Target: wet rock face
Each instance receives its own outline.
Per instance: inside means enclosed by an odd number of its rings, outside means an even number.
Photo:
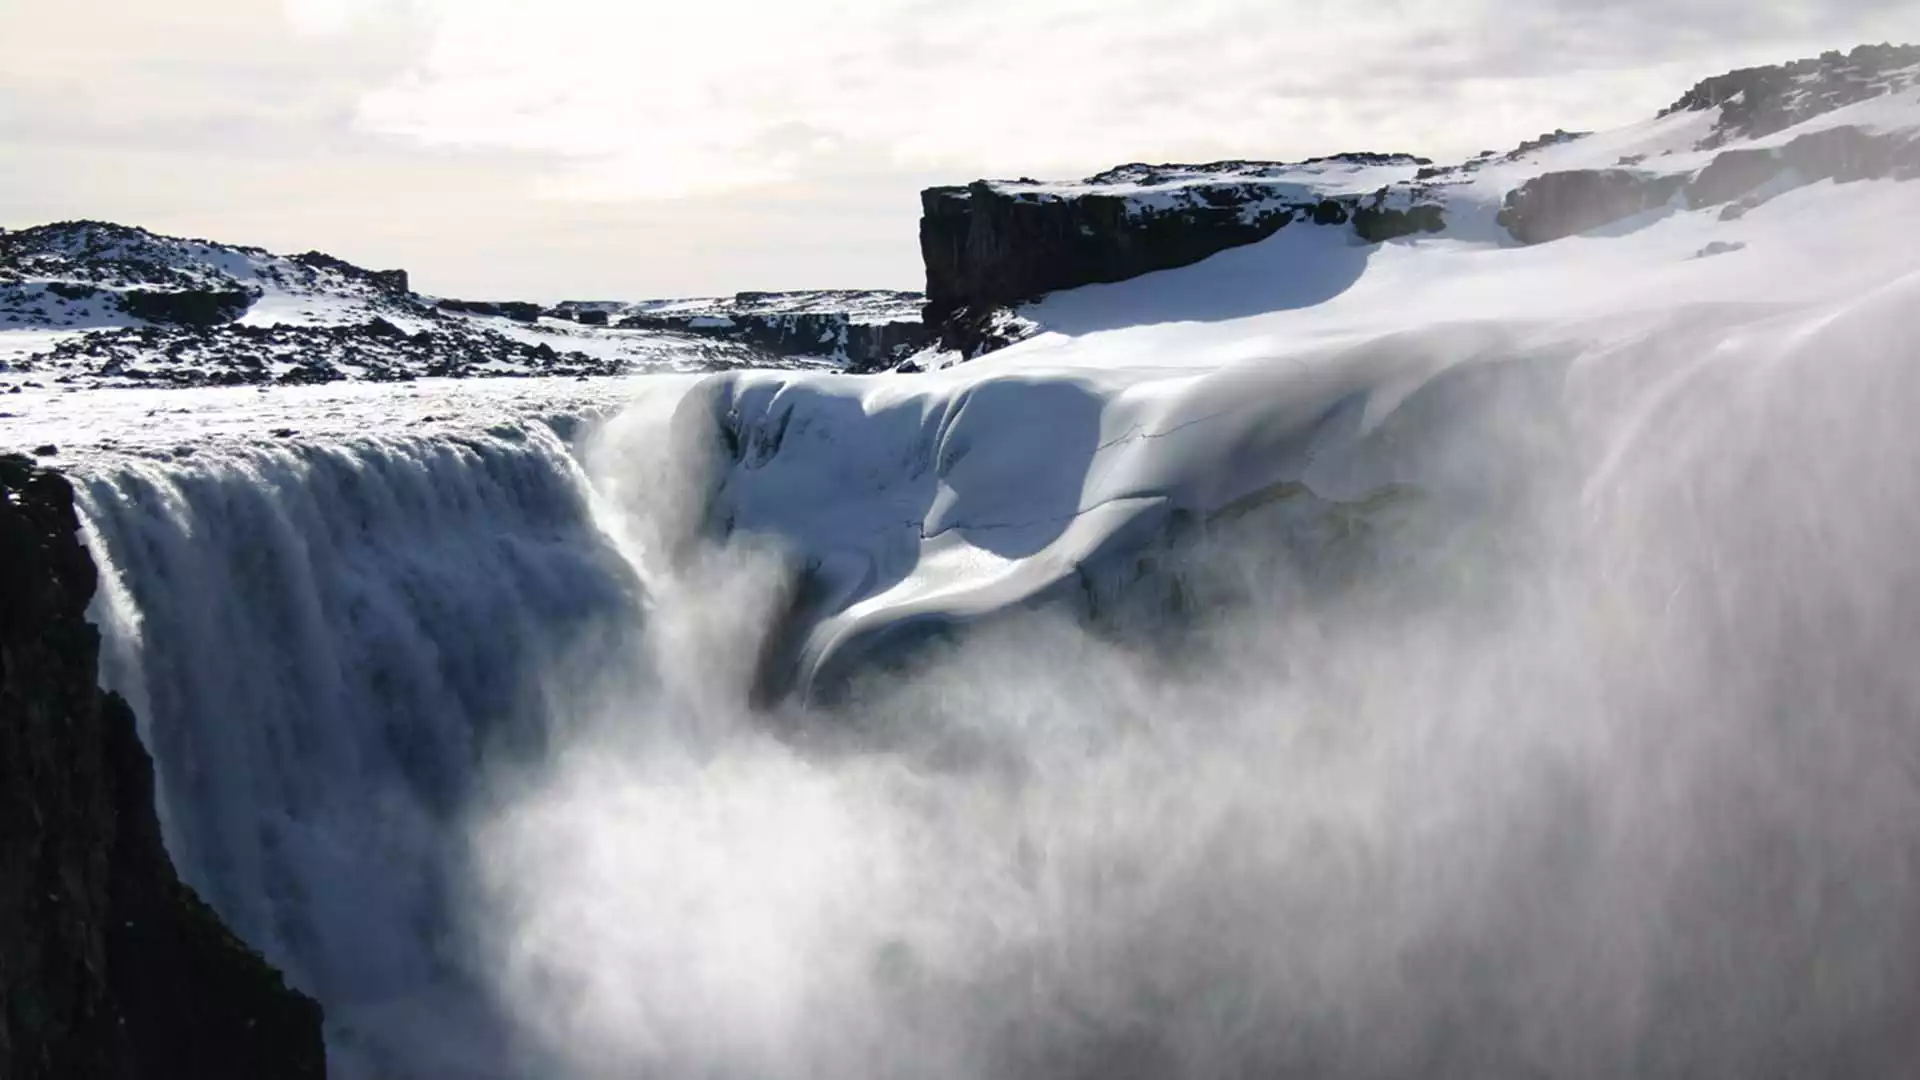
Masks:
[[[231,933],[176,875],[158,833],[151,766],[126,701],[97,687],[98,633],[84,618],[98,579],[78,536],[71,489],[64,478],[17,455],[0,455],[0,1075],[15,1080],[318,1078],[325,1075],[320,1009]]]

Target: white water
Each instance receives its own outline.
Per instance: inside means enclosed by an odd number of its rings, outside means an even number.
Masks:
[[[1909,423],[1920,380],[1901,329],[1919,286],[1912,280],[1811,315],[1740,314],[1566,359],[1521,357],[1436,378],[1360,437],[1329,413],[1321,475],[1395,477],[1426,492],[1410,501],[1280,504],[1213,532],[1122,592],[1100,633],[1059,612],[1013,617],[854,681],[833,705],[750,707],[750,683],[807,536],[702,544],[695,536],[707,466],[654,400],[574,452],[541,426],[456,438],[377,438],[93,467],[86,513],[125,589],[103,592],[109,679],[136,695],[160,769],[168,842],[183,870],[237,929],[328,1005],[336,1069],[350,1077],[1901,1076],[1916,1056],[1920,939],[1920,562],[1920,452]],[[1157,605],[1176,581],[1189,613],[1177,626]]]
[[[211,449],[182,462],[98,466],[81,489],[85,518],[112,568],[94,614],[107,632],[103,679],[130,693],[157,764],[164,834],[179,869],[244,937],[329,1008],[329,1036],[339,1074],[425,1076],[486,1075],[504,1052],[503,1028],[470,973],[462,916],[467,900],[465,816],[488,756],[538,755],[557,732],[549,699],[566,694],[570,661],[602,666],[635,650],[642,597],[628,567],[590,524],[583,479],[563,443],[543,424],[462,436],[369,437],[323,445]]]

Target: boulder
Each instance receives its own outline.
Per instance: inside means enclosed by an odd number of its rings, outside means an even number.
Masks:
[[[1625,169],[1599,169],[1548,173],[1531,179],[1507,194],[1497,221],[1523,244],[1543,243],[1586,232],[1668,204],[1686,182],[1685,176],[1665,176]]]

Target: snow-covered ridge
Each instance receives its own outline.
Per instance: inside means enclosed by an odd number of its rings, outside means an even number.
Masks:
[[[1860,45],[1847,54],[1836,51],[1786,64],[1742,69],[1701,81],[1664,112],[1718,110],[1713,133],[1699,143],[1699,149],[1712,149],[1735,139],[1764,137],[1833,110],[1909,89],[1920,82],[1920,46]]]
[[[677,331],[750,344],[781,355],[824,357],[855,371],[883,370],[905,361],[929,343],[920,312],[925,298],[919,293],[884,290],[821,290],[781,292],[742,292],[730,297],[665,299],[636,302],[562,302],[552,315],[625,329]]]
[[[598,375],[661,371],[892,363],[920,345],[901,325],[917,327],[917,296],[897,293],[744,294],[728,300],[556,305],[437,298],[412,292],[405,270],[367,270],[319,251],[286,257],[257,248],[165,236],[122,225],[81,220],[0,233],[0,391],[38,386],[182,386],[481,376]]]
[[[1405,154],[1348,153],[1294,163],[1278,162],[1228,161],[1203,164],[1130,164],[1115,167],[1078,182],[984,181],[988,190],[1031,203],[1089,197],[1124,198],[1129,215],[1181,207],[1221,206],[1241,202],[1242,193],[1283,205],[1334,196],[1370,194],[1385,186],[1411,179],[1432,160]]]
[[[742,292],[729,297],[658,299],[633,302],[565,301],[555,306],[561,312],[599,311],[613,320],[641,316],[748,319],[785,315],[843,315],[852,323],[883,323],[917,319],[924,298],[920,293],[892,290],[812,290],[808,291]]]
[[[922,248],[928,271],[928,314],[945,355],[974,356],[1014,341],[1034,323],[1010,310],[1054,292],[1187,265],[1231,248],[1257,243],[1292,225],[1333,226],[1359,244],[1433,236],[1481,244],[1539,243],[1666,213],[1741,203],[1733,216],[1782,191],[1823,180],[1908,179],[1920,173],[1920,47],[1862,46],[1853,51],[1707,79],[1659,116],[1614,132],[1551,132],[1503,153],[1489,150],[1450,166],[1400,154],[1352,154],[1295,163],[1233,161],[1202,165],[1126,165],[1080,181],[988,180],[923,192]]]

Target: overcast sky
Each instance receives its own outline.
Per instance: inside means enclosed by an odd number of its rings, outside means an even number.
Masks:
[[[633,298],[795,287],[919,287],[918,189],[983,176],[1080,176],[1120,162],[1304,157],[1346,150],[1404,150],[1448,160],[1550,130],[1614,126],[1653,114],[1701,76],[1875,40],[1920,40],[1920,0],[831,0],[0,0],[0,226],[89,216],[293,252],[315,247],[365,265],[407,267],[425,292],[491,298]]]

